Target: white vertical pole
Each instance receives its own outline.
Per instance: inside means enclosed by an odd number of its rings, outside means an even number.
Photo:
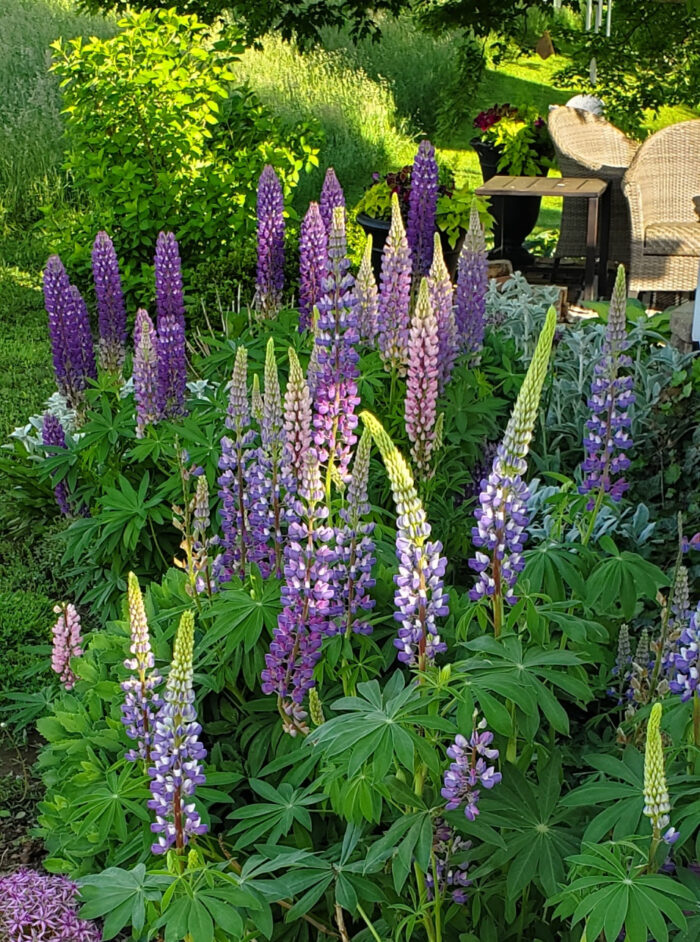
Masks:
[[[609,37],[611,36],[611,28],[612,12],[613,0],[608,0],[607,5],[606,28],[606,36]]]
[[[588,32],[591,28],[592,18],[592,12],[593,0],[587,0],[586,14],[585,21],[585,28]]]
[[[602,19],[603,0],[597,0],[597,6],[595,16],[595,31],[597,34],[600,30]]]

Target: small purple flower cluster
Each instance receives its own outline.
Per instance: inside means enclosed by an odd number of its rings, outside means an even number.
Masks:
[[[433,260],[434,240],[438,194],[438,166],[435,156],[435,149],[429,140],[423,140],[420,144],[414,160],[411,176],[411,187],[406,232],[413,263],[413,277],[416,282],[428,275]]]
[[[456,736],[454,744],[447,748],[447,756],[453,760],[443,779],[442,797],[446,799],[445,810],[453,810],[465,804],[464,815],[473,822],[479,813],[478,805],[480,792],[477,786],[490,789],[502,780],[501,773],[496,771],[494,762],[499,756],[499,751],[491,746],[493,734],[486,729],[486,722],[483,718],[475,727],[468,741],[461,733]]]
[[[201,820],[193,799],[196,787],[206,781],[201,767],[207,753],[199,739],[201,727],[197,721],[192,684],[194,637],[194,617],[189,610],[182,615],[175,642],[173,658],[164,693],[164,701],[156,718],[152,749],[152,765],[149,769],[151,797],[147,805],[155,812],[156,821],[151,824],[151,831],[159,836],[152,846],[153,854],[163,854],[174,845],[180,854],[192,836],[206,833],[207,827]]]
[[[51,665],[54,672],[58,674],[60,679],[66,690],[71,690],[75,685],[77,678],[71,667],[70,663],[71,657],[78,657],[82,655],[82,645],[81,622],[79,615],[73,604],[69,603],[55,606],[53,610],[58,618],[52,629],[53,645]]]
[[[697,609],[690,614],[687,626],[680,635],[678,651],[675,656],[675,679],[671,680],[669,685],[672,692],[680,695],[682,701],[686,701],[698,695],[698,686],[700,682],[700,602]]]
[[[66,449],[65,433],[60,421],[56,416],[48,412],[43,415],[42,434],[42,442],[46,449],[46,455],[56,455],[59,449]],[[71,516],[72,510],[68,486],[65,480],[61,480],[54,485],[54,493],[58,507],[64,516]]]
[[[354,279],[349,272],[350,263],[346,253],[344,210],[335,207],[328,242],[329,271],[324,283],[324,293],[318,304],[319,313],[315,336],[318,367],[314,397],[314,440],[320,462],[336,469],[342,480],[346,482],[352,447],[356,441],[357,417],[354,410],[360,401],[357,392],[358,363],[359,356],[355,348],[359,338],[355,308]]]
[[[185,414],[186,375],[185,309],[184,305],[181,266],[178,246],[173,233],[162,232],[158,235],[155,257],[155,276],[157,319],[158,381],[158,404],[160,417],[171,417]]]
[[[119,375],[124,362],[127,331],[126,326],[126,314],[117,256],[112,241],[106,232],[102,231],[96,235],[92,251],[92,269],[97,303],[99,334],[99,360],[101,368]]]
[[[77,289],[71,285],[64,267],[59,257],[53,254],[48,260],[43,278],[45,305],[48,315],[54,369],[59,391],[63,393],[71,406],[80,411],[84,404],[84,393],[90,379],[97,378],[91,330],[85,303]]]
[[[100,942],[103,934],[97,924],[78,917],[77,885],[64,876],[47,874],[24,868],[0,878],[0,937],[7,942]]]
[[[281,307],[284,284],[285,238],[284,201],[281,183],[272,166],[266,164],[259,179],[257,199],[257,303],[263,318],[273,318]]]
[[[299,240],[299,257],[300,261],[299,278],[299,330],[305,330],[312,326],[312,311],[322,298],[324,289],[324,281],[328,273],[328,234],[317,203],[312,202],[301,224]]]
[[[468,875],[469,862],[464,860],[454,861],[455,856],[464,854],[472,848],[472,842],[459,836],[454,829],[441,818],[436,818],[434,825],[433,851],[439,894],[444,898],[449,891],[452,902],[462,905],[467,901],[466,888],[473,884]],[[428,901],[435,899],[435,879],[432,871],[428,870],[425,875]]]
[[[621,475],[631,465],[627,453],[633,443],[629,433],[631,422],[629,408],[634,402],[634,378],[630,375],[623,375],[620,371],[631,366],[632,360],[623,352],[628,344],[626,333],[626,285],[624,269],[620,265],[611,300],[601,359],[595,366],[595,375],[591,385],[591,395],[587,403],[593,414],[586,424],[587,432],[584,438],[586,457],[581,466],[585,477],[579,491],[583,494],[591,494],[587,509],[592,510],[605,492],[615,501],[619,501],[627,488],[627,483]]]

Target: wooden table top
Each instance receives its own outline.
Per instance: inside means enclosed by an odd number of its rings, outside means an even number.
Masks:
[[[475,193],[479,195],[494,196],[498,195],[562,197],[595,198],[601,196],[609,186],[607,181],[593,177],[541,177],[496,175],[475,189]]]

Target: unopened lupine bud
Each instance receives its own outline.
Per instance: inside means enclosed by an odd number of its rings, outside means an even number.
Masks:
[[[438,325],[430,303],[427,281],[424,277],[421,283],[410,330],[404,418],[407,436],[411,444],[411,453],[415,467],[423,478],[429,478],[432,473],[432,455],[435,442],[435,430],[437,415],[438,385],[438,362],[439,348]]]
[[[438,325],[438,370],[439,388],[442,393],[450,379],[457,354],[457,332],[454,307],[454,292],[451,279],[444,261],[440,236],[436,232],[433,259],[428,280],[430,303]]]
[[[476,201],[474,201],[471,210],[469,227],[459,256],[456,296],[456,311],[457,343],[459,351],[468,354],[473,358],[480,354],[483,344],[485,324],[486,296],[488,288],[488,263],[484,233],[479,217]]]
[[[378,341],[381,358],[387,371],[395,370],[401,375],[405,374],[408,357],[408,345],[410,322],[410,301],[412,264],[410,251],[402,219],[397,195],[393,193],[391,224],[382,255],[379,296]]]
[[[355,284],[355,295],[357,302],[357,316],[360,339],[366,344],[374,344],[378,330],[378,291],[372,264],[372,236],[368,234],[361,263],[358,272]]]
[[[133,373],[134,396],[136,408],[136,438],[142,438],[148,425],[154,424],[158,420],[160,411],[159,402],[159,367],[158,363],[159,351],[157,335],[151,319],[145,310],[141,309],[137,311],[134,331],[134,350]]]

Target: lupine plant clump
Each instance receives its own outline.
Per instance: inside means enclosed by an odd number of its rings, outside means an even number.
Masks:
[[[119,268],[110,238],[101,233],[94,246],[96,305],[87,308],[58,258],[46,264],[46,302],[59,390],[13,439],[5,506],[11,533],[22,513],[37,531],[54,516],[64,563],[50,566],[74,603],[57,606],[50,680],[29,694],[11,692],[3,712],[19,731],[35,721],[43,741],[38,767],[45,791],[35,816],[50,868],[70,876],[72,912],[109,938],[212,940],[336,938],[344,942],[474,942],[495,939],[604,942],[691,939],[698,935],[696,778],[700,770],[700,619],[696,560],[697,500],[696,359],[667,344],[665,318],[632,317],[620,274],[607,318],[557,326],[551,288],[528,286],[521,275],[488,286],[485,238],[475,208],[453,285],[434,220],[435,152],[425,141],[412,168],[394,175],[393,216],[376,281],[371,242],[345,244],[352,212],[332,171],[301,221],[298,289],[283,290],[285,205],[276,169],[262,169],[258,208],[258,278],[216,327],[208,315],[185,337],[185,303],[200,301],[172,234],[161,234],[156,249],[156,303],[118,292]],[[38,890],[33,905],[60,942],[92,938],[92,929],[52,915]],[[91,317],[100,337],[93,366]],[[123,315],[134,346],[122,339]]]

